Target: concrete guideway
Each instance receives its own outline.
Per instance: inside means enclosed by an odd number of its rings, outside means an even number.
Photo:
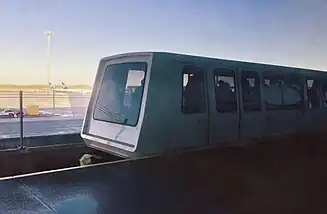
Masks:
[[[5,213],[11,212],[16,213],[26,212],[43,213],[130,213],[162,213],[166,214],[185,213],[264,213],[268,214],[285,213],[297,213],[300,209],[301,213],[326,213],[327,205],[323,197],[327,189],[326,181],[327,175],[325,164],[327,160],[327,146],[313,142],[306,143],[302,142],[284,143],[278,145],[272,144],[245,148],[225,148],[205,151],[201,151],[132,160],[127,160],[84,167],[80,167],[30,175],[0,181],[0,210]]]

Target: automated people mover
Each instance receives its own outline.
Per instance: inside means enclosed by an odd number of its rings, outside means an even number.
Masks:
[[[327,90],[327,73],[321,71],[218,59],[169,53],[148,52],[122,54],[104,58],[100,61],[91,97],[84,121],[81,135],[87,146],[123,157],[136,157],[192,148],[226,145],[244,145],[248,142],[266,137],[280,136],[297,133],[312,132],[326,132],[327,110],[326,100]]]

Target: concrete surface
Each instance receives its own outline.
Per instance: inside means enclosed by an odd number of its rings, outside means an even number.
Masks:
[[[24,118],[24,136],[28,137],[29,136],[42,136],[47,135],[60,134],[79,133],[81,129],[83,121],[82,117],[51,117],[47,118]],[[19,119],[2,119],[0,122],[0,138],[11,138],[20,136],[20,126]]]
[[[40,147],[57,145],[78,144],[84,144],[84,143],[79,133],[75,133],[73,134],[66,134],[43,136],[36,136],[24,137],[23,142],[25,147]],[[7,138],[5,139],[0,139],[0,152],[4,150],[17,149],[20,144],[20,138]]]
[[[133,160],[88,167],[81,167],[6,180],[0,181],[0,211],[4,213],[76,213],[80,214],[111,213],[136,213],[191,214],[195,213],[208,214],[225,214],[248,213],[254,214],[311,213],[327,213],[326,193],[327,189],[327,146],[324,139],[310,138],[312,140],[299,138],[289,142],[270,142],[263,144],[251,145],[245,148],[222,148],[214,150],[202,151],[136,160]]]

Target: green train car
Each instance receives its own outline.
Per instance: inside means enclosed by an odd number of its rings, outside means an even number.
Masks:
[[[81,135],[87,146],[123,157],[136,157],[161,154],[166,152],[226,145],[245,145],[249,142],[259,139],[298,133],[326,133],[327,105],[327,73],[313,70],[228,60],[161,52],[138,52],[122,54],[104,58],[100,62],[95,80],[92,94],[83,124]]]

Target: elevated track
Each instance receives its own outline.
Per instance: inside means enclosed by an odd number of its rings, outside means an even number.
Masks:
[[[6,213],[104,213],[231,213],[325,213],[327,209],[327,204],[324,196],[327,191],[327,147],[322,139],[309,142],[305,140],[298,139],[293,141],[280,143],[274,142],[253,145],[245,148],[225,148],[181,153],[131,160],[109,162],[86,167],[76,167],[15,177],[3,178],[0,182],[0,211]]]

